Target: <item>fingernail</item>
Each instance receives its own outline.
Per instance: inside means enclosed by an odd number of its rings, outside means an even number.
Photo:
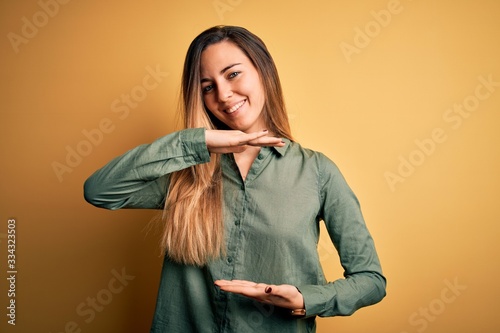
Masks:
[[[265,292],[267,293],[271,293],[272,292],[272,288],[268,286],[267,288],[266,286]]]

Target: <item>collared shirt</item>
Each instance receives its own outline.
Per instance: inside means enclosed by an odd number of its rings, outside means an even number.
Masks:
[[[366,226],[357,200],[335,164],[323,154],[301,147],[298,143],[285,140],[285,147],[263,147],[251,167],[244,181],[231,153],[221,156],[223,176],[223,210],[227,251],[226,255],[202,268],[178,264],[165,257],[151,332],[159,333],[270,332],[315,332],[315,316],[350,315],[359,308],[379,302],[385,295],[386,284],[372,238]],[[140,146],[116,158],[92,175],[85,183],[85,199],[94,205],[109,209],[132,208],[162,209],[165,199],[171,173],[194,165],[210,161],[210,154],[206,146],[204,128],[176,131],[149,144]],[[238,279],[276,285],[287,284],[296,286],[304,297],[306,316],[299,318],[290,315],[290,311],[258,302],[242,296],[224,292],[214,285],[214,281]],[[320,226],[323,220],[330,237],[339,254],[345,277],[329,283],[325,278],[317,250]]]

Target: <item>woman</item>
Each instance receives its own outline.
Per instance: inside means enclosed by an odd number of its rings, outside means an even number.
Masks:
[[[112,161],[92,175],[85,183],[85,199],[93,205],[109,209],[132,208],[163,209],[164,230],[162,244],[165,256],[154,319],[151,332],[288,332],[315,332],[315,316],[350,315],[359,308],[379,302],[385,295],[385,282],[372,239],[365,225],[357,200],[334,163],[322,154],[302,147],[292,139],[276,67],[264,43],[256,36],[241,27],[217,26],[203,32],[191,43],[186,56],[182,80],[182,101],[185,129],[166,135],[150,144],[137,147]],[[320,220],[325,223],[345,270],[345,278],[328,283],[325,279],[317,252]]]

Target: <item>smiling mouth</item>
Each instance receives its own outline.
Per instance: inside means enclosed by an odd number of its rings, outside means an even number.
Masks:
[[[229,114],[233,113],[238,110],[245,104],[246,100],[244,100],[236,104],[230,108],[225,110],[225,112]]]

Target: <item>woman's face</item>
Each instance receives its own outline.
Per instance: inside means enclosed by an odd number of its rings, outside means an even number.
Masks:
[[[265,98],[263,87],[258,72],[248,57],[233,43],[225,41],[208,46],[201,55],[201,83],[203,98],[205,105],[212,114],[230,128],[236,130],[240,130],[247,133],[259,131],[266,129],[262,111],[264,106]]]

